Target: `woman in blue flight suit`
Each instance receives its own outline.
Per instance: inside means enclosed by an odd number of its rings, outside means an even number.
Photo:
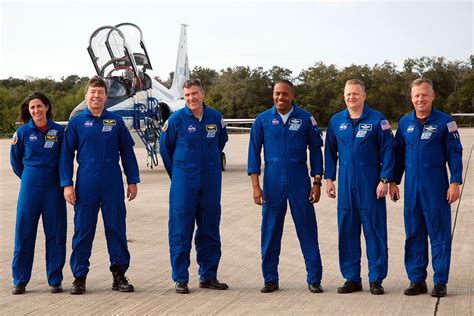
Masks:
[[[14,287],[11,294],[23,294],[31,276],[38,222],[41,214],[44,228],[46,247],[46,266],[48,282],[52,293],[58,293],[62,291],[61,283],[63,278],[62,269],[65,262],[67,221],[66,220],[66,206],[62,189],[59,185],[59,156],[64,133],[64,128],[52,120],[52,105],[46,96],[39,92],[35,92],[25,98],[20,107],[20,121],[26,124],[19,128],[13,136],[10,155],[11,166],[14,172],[21,180],[17,209],[15,241],[12,269]]]

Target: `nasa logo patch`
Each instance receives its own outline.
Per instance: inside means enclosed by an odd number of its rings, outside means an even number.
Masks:
[[[192,124],[190,125],[189,125],[187,129],[188,133],[192,133],[196,132],[196,126]]]
[[[35,134],[31,134],[29,137],[30,142],[34,142],[38,140],[38,136]]]
[[[14,145],[17,143],[18,139],[17,132],[15,132],[12,137],[11,144]]]

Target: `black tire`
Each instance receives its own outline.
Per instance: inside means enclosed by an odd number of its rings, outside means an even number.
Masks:
[[[225,153],[222,152],[221,155],[221,170],[224,171],[226,170],[226,157]]]

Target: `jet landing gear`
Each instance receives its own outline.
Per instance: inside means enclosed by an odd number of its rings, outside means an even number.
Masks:
[[[161,130],[161,115],[158,106],[158,102],[156,98],[148,97],[146,106],[140,103],[135,104],[134,109],[134,115],[133,126],[135,130],[145,146],[148,155],[147,160],[147,165],[152,169],[156,166],[158,166],[158,162],[159,142]]]
[[[220,158],[221,166],[221,170],[224,171],[226,170],[226,155],[223,151],[221,154],[221,160]]]

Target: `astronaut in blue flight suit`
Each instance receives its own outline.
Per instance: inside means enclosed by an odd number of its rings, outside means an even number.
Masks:
[[[306,265],[308,289],[313,293],[321,293],[322,266],[318,242],[318,236],[315,209],[312,203],[317,203],[320,198],[321,175],[323,171],[322,164],[322,133],[312,115],[308,112],[300,108],[293,102],[294,96],[294,86],[289,80],[278,80],[274,86],[273,93],[274,107],[258,115],[251,129],[248,156],[248,173],[251,177],[254,202],[263,206],[261,232],[262,269],[264,280],[264,286],[261,290],[262,293],[270,293],[279,289],[279,283],[278,266],[284,222],[288,200]],[[263,192],[259,182],[259,176],[261,172],[261,152],[264,147],[265,173],[264,171]],[[312,186],[308,175],[307,154],[308,148],[310,154],[311,176],[315,178]]]
[[[160,141],[160,153],[171,182],[170,193],[169,224],[168,222],[170,255],[172,270],[172,277],[175,282],[175,292],[181,294],[189,293],[188,283],[189,279],[190,251],[195,222],[197,226],[195,235],[196,257],[199,267],[200,282],[199,287],[220,290],[226,290],[228,285],[217,280],[217,272],[221,254],[221,246],[219,229],[221,214],[221,185],[222,181],[221,160],[222,151],[228,139],[227,131],[221,114],[203,104],[204,92],[198,79],[184,81],[183,89],[186,106],[182,109],[172,114],[165,124]]]
[[[66,130],[61,154],[60,165],[61,184],[64,188],[64,195],[67,202],[74,206],[74,232],[70,264],[75,280],[71,289],[71,294],[83,294],[85,290],[86,277],[89,270],[89,260],[95,233],[99,208],[101,209],[110,260],[110,269],[113,275],[113,281],[112,290],[118,290],[122,292],[134,292],[133,287],[125,276],[130,260],[126,235],[126,210],[124,200],[125,195],[123,186],[122,173],[118,162],[120,158],[127,180],[127,198],[131,201],[137,196],[137,185],[140,181],[137,161],[133,149],[134,143],[129,132],[120,116],[105,110],[105,103],[107,99],[107,87],[105,81],[96,75],[90,79],[86,89],[85,99],[87,106],[84,112],[71,119]],[[76,150],[78,165],[75,190],[73,186],[73,162]]]
[[[433,278],[434,286],[431,295],[435,297],[444,297],[447,293],[446,286],[449,274],[451,251],[451,204],[458,200],[460,193],[459,186],[462,182],[462,147],[456,124],[452,117],[433,108],[432,105],[435,95],[431,81],[424,78],[418,78],[411,85],[411,100],[414,106],[414,111],[406,115],[400,120],[396,134],[396,153],[395,182],[390,184],[390,195],[395,202],[400,198],[398,187],[405,171],[404,215],[406,236],[405,245],[405,267],[411,284],[403,293],[407,295],[416,295],[428,292],[426,283],[428,260],[428,235],[431,243],[432,264],[434,272]],[[445,163],[449,165],[451,177],[449,181]]]
[[[388,191],[388,183],[392,179],[395,161],[395,141],[389,123],[381,113],[374,110],[364,103],[366,96],[364,84],[357,79],[347,80],[344,91],[344,96],[347,109],[334,115],[329,122],[326,136],[325,157],[325,177],[327,185],[326,192],[331,199],[336,197],[334,182],[336,178],[336,164],[339,159],[339,178],[338,201],[339,261],[341,273],[346,280],[343,286],[338,288],[338,293],[350,293],[362,290],[360,271],[361,250],[360,243],[361,225],[366,241],[369,274],[370,292],[375,295],[385,294],[382,282],[387,274],[388,262],[386,204],[385,197]]]
[[[65,263],[67,222],[66,217],[66,203],[64,199],[62,189],[59,184],[59,155],[65,129],[52,121],[52,105],[46,96],[39,92],[34,92],[23,101],[20,107],[20,121],[27,124],[20,127],[14,135],[12,142],[10,156],[11,165],[14,172],[21,180],[21,184],[17,207],[15,242],[12,266],[14,288],[11,294],[23,294],[31,276],[38,222],[40,216],[42,217],[46,246],[46,266],[48,282],[52,293],[58,293],[62,291],[61,283],[63,279],[62,269]]]

